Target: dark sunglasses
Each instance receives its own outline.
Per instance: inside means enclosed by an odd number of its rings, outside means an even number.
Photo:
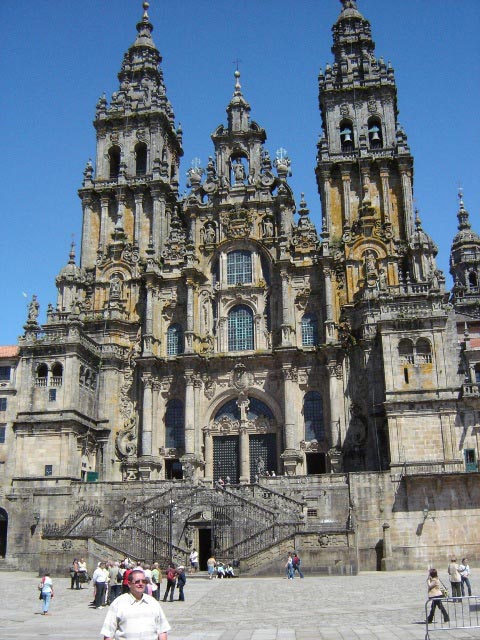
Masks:
[[[143,584],[147,584],[147,580],[135,580],[137,581],[132,581],[133,584],[138,585]]]

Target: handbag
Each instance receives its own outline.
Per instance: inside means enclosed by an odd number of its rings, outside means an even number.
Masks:
[[[442,597],[444,598],[448,598],[449,596],[448,590],[444,584],[441,580],[439,580],[441,585]]]
[[[41,590],[39,593],[39,600],[42,600],[43,599],[43,595]]]

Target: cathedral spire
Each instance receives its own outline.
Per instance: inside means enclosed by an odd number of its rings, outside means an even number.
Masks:
[[[243,96],[240,80],[240,72],[237,68],[234,73],[235,80],[235,84],[233,96],[227,108],[229,131],[247,131],[249,126],[249,114],[251,109],[250,106]]]
[[[459,209],[457,214],[458,222],[459,222],[458,226],[458,230],[461,231],[472,228],[469,219],[469,214],[464,205],[463,198],[463,193],[460,189],[458,193],[459,203]]]
[[[137,37],[134,46],[146,46],[155,47],[154,43],[151,36],[153,30],[153,26],[150,21],[148,13],[149,3],[147,2],[143,2],[143,7],[144,11],[142,19],[137,25],[138,36]]]

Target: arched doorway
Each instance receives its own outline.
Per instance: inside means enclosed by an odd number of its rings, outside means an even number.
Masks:
[[[8,515],[6,511],[2,508],[0,508],[0,557],[5,557],[7,549],[7,539],[8,519]]]

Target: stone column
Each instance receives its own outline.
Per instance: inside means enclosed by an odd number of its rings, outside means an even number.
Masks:
[[[352,222],[351,217],[351,204],[350,200],[351,186],[351,169],[349,164],[341,164],[341,171],[343,191],[344,211],[344,225],[350,227]]]
[[[204,439],[204,451],[205,473],[205,480],[213,480],[214,467],[213,466],[214,461],[213,458],[213,439],[211,430],[209,426],[203,427]]]
[[[185,333],[185,353],[193,353],[193,342],[194,320],[194,286],[190,279],[187,283],[187,329]]]
[[[81,257],[80,266],[83,267],[92,267],[95,263],[95,255],[94,251],[98,248],[94,246],[94,239],[92,236],[92,217],[93,213],[92,206],[92,198],[90,193],[82,193],[83,218],[82,225],[82,237],[80,259]]]
[[[387,522],[382,525],[383,533],[383,556],[381,562],[381,570],[384,571],[393,570],[394,566],[392,552],[391,537],[390,526]]]
[[[117,218],[115,226],[115,231],[123,232],[124,228],[124,222],[126,199],[125,188],[120,186],[117,190]]]
[[[141,440],[142,446],[142,456],[152,456],[152,432],[153,410],[153,403],[152,394],[153,382],[150,376],[143,376],[142,381],[144,386],[143,395],[142,431],[142,436]]]
[[[194,427],[195,423],[194,404],[194,377],[192,371],[185,374],[186,389],[185,387],[185,455],[194,455]]]
[[[326,231],[330,231],[331,226],[330,211],[331,211],[330,204],[331,200],[330,196],[331,186],[331,178],[330,169],[327,171],[322,171],[323,188],[324,200],[324,211],[325,215],[324,222],[322,226]]]
[[[143,199],[144,195],[143,188],[137,187],[134,192],[135,206],[135,213],[134,236],[134,243],[140,247],[141,241],[141,225],[143,217]]]
[[[335,332],[334,311],[333,306],[332,283],[332,273],[330,269],[326,268],[324,271],[325,295],[326,314],[325,325],[326,343],[335,341]]]
[[[329,448],[341,449],[341,437],[340,428],[342,412],[341,408],[343,405],[343,395],[341,382],[343,378],[343,366],[335,361],[331,361],[327,365],[329,388],[329,406],[330,422],[324,426],[326,427],[326,437]]]
[[[384,217],[384,222],[390,222],[390,203],[389,180],[389,175],[390,175],[387,163],[381,163],[380,168],[380,174],[382,185],[382,194]]]
[[[401,176],[402,191],[404,207],[404,214],[405,232],[408,240],[410,240],[413,234],[413,201],[411,177],[411,171],[409,166],[405,164],[399,164]]]
[[[166,228],[164,228],[164,215],[162,215],[163,203],[160,199],[160,190],[157,188],[152,188],[151,190],[153,205],[152,216],[152,220],[150,232],[152,237],[155,254],[158,254],[161,250],[166,237]]]
[[[249,437],[247,427],[245,423],[240,426],[239,432],[240,440],[239,444],[240,452],[240,483],[246,484],[250,482],[250,468],[249,441]]]
[[[248,483],[250,480],[250,464],[249,447],[248,424],[248,414],[249,400],[245,393],[240,393],[237,402],[240,412],[239,444],[240,462],[240,483]]]
[[[159,381],[155,379],[152,386],[153,390],[152,427],[152,455],[158,456],[160,446],[164,446],[164,440],[161,445],[159,444],[160,434],[160,427],[161,417],[159,420],[159,408],[161,408],[160,391],[161,393],[161,385]]]
[[[289,366],[282,369],[282,373],[284,378],[284,438],[285,448],[288,450],[292,450],[296,449],[297,442],[296,431],[296,422],[295,418],[296,412],[294,394],[294,384],[297,374],[296,370]]]
[[[108,222],[109,210],[110,194],[102,194],[100,199],[101,203],[101,210],[100,233],[100,247],[104,250],[106,246],[107,238],[107,228]]]
[[[145,333],[143,343],[143,354],[148,355],[152,353],[153,320],[153,293],[154,291],[152,285],[147,281],[146,292],[145,326]]]
[[[282,346],[291,346],[291,338],[290,334],[291,328],[291,323],[290,312],[291,302],[289,294],[289,281],[287,272],[283,269],[281,273],[282,291]]]

